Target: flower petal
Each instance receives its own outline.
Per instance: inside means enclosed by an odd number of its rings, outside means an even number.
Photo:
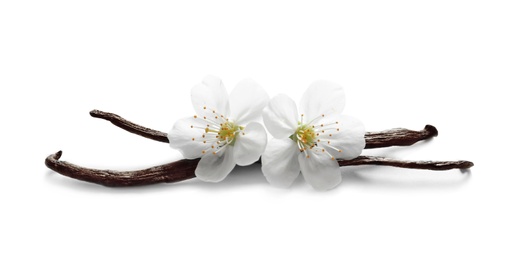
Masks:
[[[211,153],[207,153],[203,156],[199,162],[195,171],[197,178],[203,181],[208,182],[219,182],[226,178],[227,175],[232,171],[235,166],[234,155],[232,146],[228,146],[222,153],[215,154]]]
[[[197,128],[193,128],[190,126],[201,126],[201,121],[191,117],[189,118],[184,118],[177,121],[176,122],[173,127],[168,133],[168,137],[170,145],[173,148],[179,150],[186,159],[191,159],[198,158],[202,156],[202,151],[206,145],[202,143],[199,139],[204,132],[205,131]]]
[[[191,98],[193,106],[197,114],[202,117],[213,117],[215,116],[212,111],[215,111],[217,115],[222,115],[226,117],[230,115],[230,111],[228,94],[222,82],[219,78],[212,76],[206,76],[201,83],[192,88],[191,93]]]
[[[321,125],[328,129],[325,133],[321,133],[319,137],[320,142],[317,144],[323,147],[328,152],[337,159],[352,159],[360,155],[365,146],[365,128],[361,121],[352,117],[344,115],[337,115],[324,118],[316,124],[315,130],[319,131]]]
[[[263,111],[263,118],[265,126],[272,136],[278,139],[286,138],[293,134],[297,128],[298,120],[298,114],[295,102],[290,98],[284,94],[280,94],[271,99],[268,105]]]
[[[246,125],[252,121],[256,121],[261,119],[263,109],[266,107],[269,101],[269,96],[263,88],[252,79],[245,79],[238,83],[229,96],[231,112],[231,119],[238,125]]]
[[[329,115],[342,113],[345,105],[345,94],[342,87],[329,81],[319,80],[310,85],[303,95],[300,105],[300,113],[304,114],[304,123],[307,123],[323,114],[327,116]]]
[[[262,156],[262,170],[267,180],[271,185],[285,188],[290,186],[300,173],[300,168],[297,157],[300,152],[295,142],[288,138],[282,139],[274,139],[270,140]]]
[[[342,178],[338,162],[336,160],[332,160],[329,155],[321,152],[315,151],[308,151],[309,157],[308,159],[305,154],[301,152],[298,156],[298,160],[300,165],[301,170],[305,180],[315,189],[320,190],[327,190],[331,189],[335,187],[340,183]]]
[[[234,157],[236,165],[245,166],[250,165],[258,160],[265,149],[267,142],[267,134],[264,127],[260,123],[252,122],[246,126],[244,130],[238,135],[235,141],[234,148]]]

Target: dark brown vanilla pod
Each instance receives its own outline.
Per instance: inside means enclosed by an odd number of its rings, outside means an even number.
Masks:
[[[379,132],[367,132],[365,135],[366,144],[365,149],[378,148],[393,146],[409,146],[419,141],[425,140],[438,135],[437,129],[431,125],[426,125],[424,129],[419,131],[415,131],[402,128],[397,128]],[[92,110],[89,114],[93,117],[106,120],[118,127],[137,135],[160,142],[169,143],[166,133],[155,130],[138,125],[127,120],[118,115],[111,113],[98,110]]]
[[[200,159],[188,160],[181,160],[162,165],[152,167],[145,169],[133,171],[123,171],[101,170],[82,167],[68,162],[59,160],[62,154],[62,150],[47,157],[45,161],[46,166],[52,170],[65,176],[84,181],[110,187],[116,187],[139,186],[160,183],[169,183],[187,180],[195,177],[195,169]],[[371,156],[360,156],[351,160],[339,160],[338,162],[341,167],[347,166],[370,165],[380,165],[416,169],[437,170],[466,169],[472,167],[474,163],[467,161],[401,161],[388,158]]]
[[[46,166],[57,173],[76,179],[106,186],[113,187],[139,186],[152,184],[177,182],[190,179],[195,177],[195,170],[200,159],[182,160],[141,170],[131,171],[121,171],[90,169],[59,160],[63,152],[60,151],[47,157],[45,161]],[[395,146],[409,146],[417,142],[437,136],[438,132],[434,126],[427,124],[423,130],[417,131],[399,128],[378,132],[367,132],[365,136],[366,145],[365,149]],[[436,170],[465,169],[472,167],[474,163],[467,161],[402,161],[383,157],[369,156],[360,156],[351,160],[338,160],[340,166],[374,165],[389,166],[414,169]],[[89,114],[94,117],[104,119],[125,130],[152,140],[169,143],[166,133],[144,127],[126,120],[118,115],[93,109]]]
[[[166,133],[155,130],[138,125],[127,120],[118,115],[111,113],[105,112],[98,110],[90,110],[90,115],[95,118],[98,118],[106,120],[119,127],[129,132],[142,136],[146,138],[165,143],[169,143]]]
[[[166,183],[177,182],[193,178],[195,178],[194,172],[200,159],[188,160],[181,160],[140,170],[132,171],[120,171],[92,169],[79,166],[63,161],[58,161],[62,155],[62,150],[47,157],[45,161],[46,166],[50,169],[65,176],[84,181],[111,187],[139,186],[160,183]]]
[[[462,160],[458,161],[411,161],[397,160],[389,158],[378,156],[360,156],[354,159],[338,161],[341,167],[346,166],[370,165],[389,166],[403,168],[416,169],[420,169],[438,171],[448,170],[455,169],[460,169],[462,170],[470,168],[475,165],[471,162]]]

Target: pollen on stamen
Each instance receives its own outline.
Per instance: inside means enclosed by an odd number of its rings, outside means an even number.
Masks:
[[[336,131],[340,131],[339,127],[338,129],[337,127]]]
[[[335,160],[335,157],[331,157],[331,160]]]
[[[205,106],[202,108],[205,110],[208,108]]]
[[[309,154],[308,156],[307,154],[306,158],[310,158]]]
[[[192,125],[189,127],[194,128],[194,126]]]
[[[192,141],[195,141],[195,138],[192,138]]]
[[[194,118],[197,118],[197,115],[194,115]]]
[[[216,111],[215,110],[212,111],[215,115]]]
[[[204,144],[206,144],[206,141],[203,141]]]
[[[325,149],[322,149],[322,152],[325,152]]]
[[[215,148],[212,144],[211,148],[214,149]]]
[[[329,134],[330,138],[332,135],[333,134]]]
[[[322,140],[318,139],[317,142],[320,142]]]
[[[320,116],[325,117],[325,115],[323,114]]]
[[[330,141],[326,142],[329,144],[330,144]]]
[[[202,154],[205,154],[207,152],[204,150],[202,150]]]
[[[340,149],[337,151],[340,153],[343,151]]]
[[[243,133],[242,131],[242,135],[245,135],[244,131]]]
[[[203,119],[207,119],[206,116],[203,116]]]
[[[216,153],[216,151],[214,151],[211,153],[215,155]]]

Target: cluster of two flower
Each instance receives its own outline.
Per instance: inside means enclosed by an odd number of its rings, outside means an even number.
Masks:
[[[252,164],[261,158],[263,174],[271,185],[282,187],[289,187],[301,172],[307,182],[315,189],[326,190],[337,186],[341,181],[341,173],[337,159],[352,159],[360,155],[365,145],[363,124],[354,118],[341,114],[345,104],[344,88],[327,81],[315,81],[304,93],[298,110],[294,101],[286,95],[281,94],[271,99],[263,88],[251,79],[240,81],[229,96],[220,78],[207,75],[202,82],[194,87],[191,92],[192,103],[197,113],[195,116],[178,120],[168,134],[170,146],[180,151],[186,159],[201,158],[195,172],[196,176],[203,181],[214,182],[222,181],[236,165],[244,166]],[[267,142],[267,132],[260,122],[261,120],[273,138]]]

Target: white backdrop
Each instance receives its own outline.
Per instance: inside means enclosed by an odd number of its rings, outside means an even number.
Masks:
[[[16,1],[0,1],[0,59],[2,166],[0,177],[0,259],[53,259],[353,259],[528,259],[530,176],[527,163],[528,132],[527,95],[522,91],[530,86],[530,10],[528,1],[200,1]],[[43,164],[45,156],[63,149],[63,159],[83,166],[106,169],[137,169],[176,160],[181,156],[166,145],[135,136],[87,114],[94,108],[115,113],[147,127],[167,131],[178,118],[193,115],[188,91],[208,73],[221,77],[229,91],[241,79],[251,77],[267,89],[271,97],[283,92],[297,100],[312,81],[323,78],[340,84],[346,88],[346,113],[360,118],[369,131],[401,127],[420,130],[426,124],[436,125],[440,133],[436,139],[413,146],[365,152],[403,159],[470,160],[476,164],[468,175],[458,171],[434,172],[383,167],[352,167],[343,169],[343,184],[329,192],[315,192],[300,177],[290,189],[271,188],[257,167],[237,168],[223,183],[213,184],[192,180],[180,183],[134,188],[107,188],[66,178],[47,169]]]

